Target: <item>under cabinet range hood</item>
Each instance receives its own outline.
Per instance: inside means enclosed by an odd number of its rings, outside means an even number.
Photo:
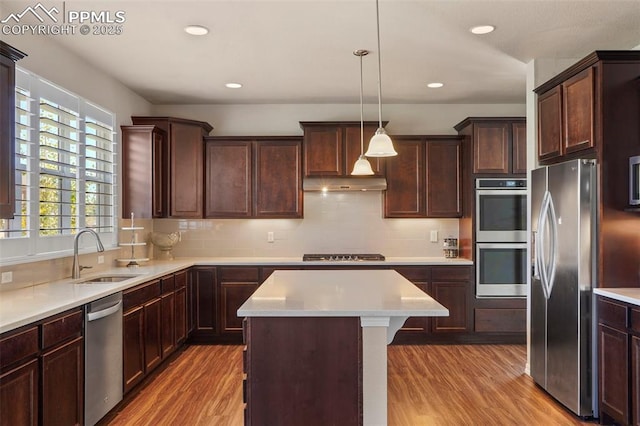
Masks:
[[[345,177],[328,177],[324,178],[303,178],[303,191],[319,191],[323,192],[334,191],[382,191],[387,189],[387,183],[385,177],[353,177],[349,178]]]

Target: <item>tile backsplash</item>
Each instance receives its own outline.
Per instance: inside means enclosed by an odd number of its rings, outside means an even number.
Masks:
[[[172,250],[175,257],[221,256],[230,257],[255,256],[259,257],[300,256],[304,253],[321,252],[377,252],[389,257],[406,256],[443,256],[442,239],[446,237],[458,237],[458,219],[382,219],[382,194],[378,192],[337,192],[323,193],[306,192],[304,196],[304,219],[206,219],[198,220],[176,219],[156,219],[153,224],[154,232],[180,232],[182,239]],[[438,231],[438,242],[430,242],[431,231]],[[268,242],[268,235],[273,232],[274,242]]]

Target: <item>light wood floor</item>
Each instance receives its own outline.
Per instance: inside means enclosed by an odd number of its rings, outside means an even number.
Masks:
[[[421,345],[417,346],[392,346],[388,347],[389,426],[446,425],[573,425],[590,424],[579,421],[534,384],[530,377],[523,373],[527,349],[520,345]],[[114,426],[129,425],[194,425],[243,426],[242,381],[242,346],[190,346],[146,386],[106,424]]]

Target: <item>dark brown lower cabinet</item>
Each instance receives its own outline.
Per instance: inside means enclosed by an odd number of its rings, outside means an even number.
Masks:
[[[144,323],[143,306],[138,306],[126,312],[123,316],[123,356],[124,392],[126,393],[142,380],[145,374],[144,353]]]
[[[358,318],[323,317],[279,318],[247,318],[246,327],[245,378],[245,425],[257,426],[264,425],[294,426],[303,425],[362,425],[362,413],[361,332]]]
[[[234,336],[232,335],[240,336],[242,332],[242,318],[237,317],[237,311],[244,302],[250,297],[260,284],[260,271],[258,267],[220,267],[218,272],[219,298],[219,304],[218,311],[220,314],[221,334]]]
[[[602,423],[608,424],[613,422],[623,425],[640,425],[640,396],[638,392],[640,385],[640,307],[599,296],[597,301],[598,323],[598,348],[599,404]]]
[[[42,355],[42,386],[43,390],[42,405],[42,425],[58,425],[62,426],[83,424],[84,406],[84,339],[80,337],[72,341],[50,350]],[[90,368],[100,368],[97,366],[90,366]]]
[[[176,346],[181,345],[185,341],[187,334],[187,294],[186,287],[176,289],[175,294],[175,338]]]
[[[175,303],[175,292],[170,292],[172,293],[164,294],[161,298],[161,316],[162,326],[161,324],[162,336],[161,342],[162,350],[162,356],[163,358],[171,354],[175,349],[175,324],[176,320]]]
[[[4,425],[33,426],[38,425],[38,404],[39,400],[38,393],[39,384],[38,365],[38,359],[33,359],[0,375],[0,424]]]
[[[192,327],[193,329],[190,334],[190,340],[197,343],[211,343],[218,331],[216,286],[217,278],[217,272],[215,267],[194,267],[191,272],[191,291]]]
[[[161,298],[156,298],[144,304],[143,310],[144,318],[144,344],[145,370],[148,372],[160,364],[162,357],[161,311],[162,307]]]

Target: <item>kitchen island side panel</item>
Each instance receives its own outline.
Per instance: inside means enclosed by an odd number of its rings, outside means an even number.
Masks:
[[[358,317],[249,317],[247,323],[246,404],[246,420],[249,425],[324,425],[362,425],[362,377],[361,330]]]

